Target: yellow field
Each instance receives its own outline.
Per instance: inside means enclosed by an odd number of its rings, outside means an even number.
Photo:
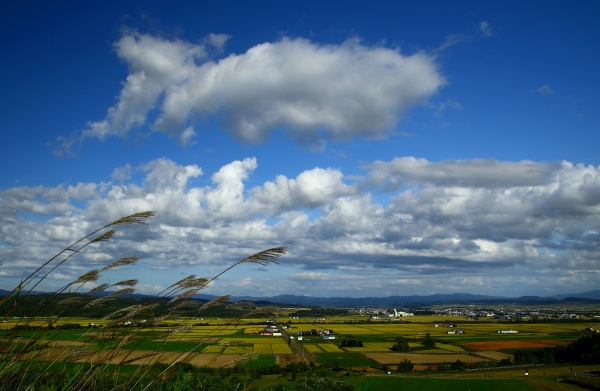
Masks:
[[[261,343],[259,344],[254,344],[254,352],[260,353],[263,354],[273,354],[272,345],[270,344],[265,343]]]
[[[321,349],[328,353],[332,353],[345,352],[336,345],[330,342],[325,342],[327,343],[320,343],[319,345]]]
[[[264,329],[264,326],[259,326],[253,325],[251,326],[249,325],[244,327],[244,333],[249,334],[258,334],[258,332]]]
[[[224,354],[241,354],[250,353],[254,351],[252,346],[227,346],[223,351]]]
[[[414,364],[426,367],[444,362],[450,363],[459,360],[466,363],[509,358],[513,356],[497,351],[501,349],[553,346],[569,344],[568,340],[555,339],[551,334],[572,333],[587,327],[599,328],[596,323],[558,323],[552,324],[520,323],[460,323],[466,321],[465,317],[419,316],[404,318],[411,323],[400,322],[348,324],[336,323],[359,318],[349,316],[328,318],[326,322],[313,323],[311,319],[302,324],[302,319],[292,319],[291,336],[297,331],[314,329],[321,330],[333,330],[338,340],[323,340],[319,337],[306,338],[298,343],[303,350],[310,353],[331,353],[352,352],[359,353],[382,364],[396,364],[406,358]],[[232,324],[223,326],[228,319],[200,319],[210,325],[196,325],[189,329],[178,330],[177,320],[168,322],[170,326],[157,328],[131,328],[131,332],[142,334],[148,332],[163,332],[169,341],[215,343],[205,347],[200,354],[194,355],[190,362],[195,365],[224,366],[244,354],[252,352],[291,358],[295,357],[286,340],[280,337],[256,336],[264,325]],[[408,338],[410,347],[423,348],[419,341],[428,333],[437,340],[443,340],[451,343],[436,343],[436,348],[412,353],[397,353],[390,350],[397,336]],[[78,345],[80,336],[91,336],[103,331],[83,328],[80,333],[74,333],[76,341],[54,341],[45,353],[52,361],[68,352],[66,348]],[[169,352],[154,353],[142,351],[129,352],[135,363],[173,360],[181,353]],[[77,323],[85,327],[92,322],[97,325],[108,322],[84,318],[63,319],[55,324]],[[338,348],[342,338],[348,338],[362,340],[363,347],[349,348]],[[11,328],[18,324],[24,324],[27,319],[12,319],[0,324],[0,329]],[[451,335],[446,332],[456,329],[443,326],[454,323],[464,334]],[[515,329],[519,334],[501,335],[496,332],[500,329]],[[46,326],[49,319],[39,319],[28,324],[35,326]],[[168,331],[174,329],[175,333]]]
[[[224,347],[219,345],[213,345],[209,346],[206,346],[202,351],[202,353],[220,353],[223,351]]]
[[[310,353],[323,353],[324,351],[320,346],[319,344],[305,344],[301,345],[304,350]]]
[[[393,342],[364,342],[362,347],[347,347],[341,348],[344,350],[350,352],[386,352],[391,350],[389,349],[393,346]]]
[[[219,343],[224,344],[229,344],[233,343],[242,344],[247,344],[266,343],[270,344],[285,343],[281,338],[275,337],[254,338],[250,337],[246,338],[242,337],[224,337],[219,339]]]
[[[463,352],[466,350],[460,346],[448,344],[438,343],[436,343],[436,348],[446,350],[444,351],[457,352]]]
[[[305,330],[309,328],[326,329],[332,329],[340,338],[349,335],[359,337],[366,334],[373,335],[380,335],[401,336],[407,338],[422,338],[428,333],[434,338],[442,338],[447,340],[458,339],[462,336],[492,336],[502,338],[496,331],[500,329],[513,329],[518,331],[518,336],[541,336],[558,333],[576,332],[589,327],[598,328],[596,323],[563,323],[547,324],[525,323],[518,324],[512,323],[463,323],[451,321],[451,317],[444,317],[445,323],[434,323],[430,321],[426,323],[393,323],[371,324],[345,324],[325,323],[304,326],[296,324],[297,330]],[[457,329],[462,330],[465,334],[448,334],[448,332]],[[444,324],[456,324],[457,328],[444,327]],[[513,333],[510,337],[516,337]]]
[[[271,347],[273,354],[280,355],[294,354],[288,344],[276,344],[275,345],[271,345]]]

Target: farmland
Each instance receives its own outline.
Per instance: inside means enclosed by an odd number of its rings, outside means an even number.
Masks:
[[[349,314],[316,319],[305,317],[290,318],[290,314],[276,311],[268,325],[266,318],[224,318],[216,317],[171,319],[163,325],[146,327],[142,318],[131,324],[105,330],[106,320],[81,317],[58,319],[40,317],[27,322],[28,328],[18,328],[25,320],[15,317],[0,324],[0,334],[10,338],[13,346],[25,346],[34,338],[41,348],[23,355],[22,359],[49,362],[61,361],[75,350],[88,352],[72,362],[83,364],[98,361],[113,365],[144,366],[159,364],[168,366],[179,362],[213,370],[229,370],[240,365],[251,373],[279,367],[282,372],[302,370],[317,374],[324,370],[334,370],[327,376],[352,375],[348,381],[360,390],[379,389],[388,387],[439,386],[445,389],[462,389],[470,387],[481,389],[501,389],[512,382],[515,390],[558,389],[578,389],[565,384],[563,388],[548,388],[549,377],[559,378],[570,372],[574,366],[545,366],[541,369],[533,368],[527,382],[523,378],[524,369],[496,366],[511,364],[516,350],[545,348],[568,345],[598,327],[597,319],[592,317],[570,320],[541,322],[493,320],[475,321],[464,316],[419,315],[408,319],[375,321],[363,315]],[[281,336],[259,335],[261,331],[276,324],[284,330]],[[281,382],[281,373],[278,378],[266,376],[263,380],[254,379],[256,384]],[[407,351],[393,351],[392,347],[400,339],[405,340]],[[410,364],[410,375],[400,374],[402,362]],[[514,330],[508,334],[500,334],[497,330]],[[596,371],[600,368],[591,366],[584,369]],[[426,339],[431,339],[435,343],[424,345]],[[118,350],[112,340],[120,341]],[[324,336],[336,337],[327,340]]]
[[[336,335],[336,339],[326,341],[319,336],[306,335],[296,343],[305,352],[314,356],[316,361],[328,354],[352,353],[379,364],[393,364],[406,359],[418,364],[435,364],[459,360],[467,363],[511,358],[510,349],[537,348],[566,345],[584,334],[581,330],[594,327],[596,322],[526,323],[510,323],[510,328],[519,331],[514,334],[501,335],[496,331],[507,326],[501,322],[487,323],[467,322],[464,317],[415,317],[409,322],[367,322],[363,316],[343,316],[316,322],[311,319],[294,319],[286,333],[293,337],[309,330],[330,330]],[[157,327],[150,329],[140,328],[135,332],[142,342],[132,341],[123,347],[145,351],[159,349],[164,352],[193,352],[202,355],[240,355],[253,352],[265,355],[289,355],[294,353],[289,346],[287,338],[281,337],[257,336],[258,331],[265,327],[254,320],[236,321],[214,318],[200,320],[183,330],[178,330],[179,324],[175,321],[164,327]],[[48,346],[57,349],[67,346],[94,346],[94,341],[101,329],[86,327],[91,324],[102,326],[101,320],[88,318],[70,318],[67,323],[79,325],[81,329],[54,332],[48,339]],[[399,337],[406,339],[412,351],[408,353],[391,352],[394,340]],[[422,350],[420,343],[427,334],[437,341],[435,348]],[[342,338],[353,338],[361,341],[361,347],[339,347]],[[0,329],[6,332],[20,323],[18,318],[0,324]],[[30,323],[31,329],[49,323],[49,319],[39,319]],[[24,342],[31,331],[22,331],[20,337]],[[440,319],[455,327],[444,327],[439,324]],[[462,334],[447,334],[453,329],[460,329]],[[199,361],[215,363],[214,359]],[[167,354],[159,359],[165,361]]]

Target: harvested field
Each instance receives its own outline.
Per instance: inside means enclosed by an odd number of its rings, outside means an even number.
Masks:
[[[241,359],[241,355],[227,355],[221,354],[223,355],[217,355],[213,361],[208,365],[209,367],[218,368],[227,366],[239,361]]]
[[[426,354],[404,353],[363,353],[364,356],[381,364],[396,364],[403,361],[405,359],[409,360],[414,364],[437,364],[445,362],[454,362],[457,360],[467,363],[487,361],[485,358],[464,354],[446,353],[448,354]]]
[[[67,355],[74,349],[65,347],[58,348],[46,349],[27,353],[22,356],[23,361],[24,360],[52,361],[59,361]]]
[[[419,354],[446,354],[450,353],[446,350],[442,349],[438,349],[434,348],[435,349],[427,349],[421,350],[420,349]]]
[[[556,340],[497,340],[495,341],[469,342],[461,343],[459,345],[471,350],[491,351],[496,350],[516,348],[542,348],[556,346],[566,346],[571,342]]]
[[[206,354],[202,353],[204,354],[198,354],[191,358],[188,362],[193,365],[199,367],[208,366],[214,361],[217,356],[218,358],[218,354]]]
[[[290,354],[291,355],[277,355],[276,358],[276,364],[281,366],[284,367],[291,363],[304,362],[305,362],[303,357],[301,356],[294,355]]]

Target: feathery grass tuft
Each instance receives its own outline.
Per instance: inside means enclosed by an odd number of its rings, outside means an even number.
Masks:
[[[90,243],[94,243],[106,241],[113,237],[116,232],[117,231],[113,229],[105,232],[97,237],[91,240]]]
[[[100,277],[100,270],[91,270],[82,275],[72,282],[69,284],[72,285],[82,283],[90,282],[93,281],[97,281]]]
[[[131,215],[120,218],[114,221],[107,226],[110,226],[124,224],[146,224],[146,221],[152,217],[155,216],[155,212],[150,211],[135,213]]]
[[[138,257],[125,257],[113,262],[102,269],[102,271],[108,270],[114,268],[120,267],[121,266],[128,265],[136,263],[139,259]]]
[[[250,262],[259,264],[265,266],[271,263],[279,264],[276,260],[287,252],[287,248],[283,247],[274,247],[276,248],[271,248],[257,253],[243,259],[240,263],[246,263]]]
[[[112,285],[105,283],[102,284],[101,284],[87,292],[86,295],[90,295],[90,296],[103,291]]]
[[[217,328],[212,335],[204,336],[202,341],[174,357],[166,354],[165,343],[183,343],[182,338],[197,325],[191,317],[212,307],[226,305],[232,296],[220,296],[202,305],[193,296],[232,268],[245,263],[254,263],[262,265],[277,264],[277,259],[288,250],[284,247],[274,247],[249,256],[228,267],[213,277],[200,277],[193,274],[171,285],[158,294],[138,304],[120,308],[120,296],[136,292],[133,288],[140,282],[136,279],[124,279],[116,283],[102,283],[85,293],[77,293],[86,283],[99,281],[103,272],[123,266],[135,264],[140,258],[133,256],[121,258],[100,269],[90,270],[37,303],[26,316],[21,316],[13,329],[0,334],[0,388],[14,390],[159,390],[170,381],[179,364],[188,363],[212,337],[239,319],[273,312],[271,308],[257,308],[253,302],[241,301],[224,308],[249,311]],[[117,225],[146,224],[155,212],[141,212],[120,218],[80,238],[43,263],[8,294],[0,299],[0,305],[5,320],[22,306],[25,298],[43,281],[80,254],[91,244],[99,246],[115,237]],[[78,314],[87,311],[99,313],[98,324],[89,323],[88,329],[77,334],[72,346],[64,346],[62,328],[81,327],[69,314]],[[154,371],[151,362],[167,360],[168,364],[164,370]],[[133,352],[146,346],[155,346],[154,350],[141,357]],[[226,366],[232,365],[257,357],[256,353],[244,355]],[[125,287],[101,297],[93,298],[96,294],[106,291],[112,287]],[[135,370],[120,372],[124,364],[136,364]],[[179,325],[167,335],[166,328]],[[42,313],[51,315],[41,317]]]

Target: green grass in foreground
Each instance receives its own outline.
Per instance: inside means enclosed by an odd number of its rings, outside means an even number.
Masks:
[[[401,377],[392,375],[385,376],[360,376],[347,378],[348,382],[354,385],[358,391],[403,390],[414,390],[427,391],[431,390],[448,391],[463,391],[467,390],[488,391],[502,391],[506,390],[517,391],[532,391],[539,390],[539,388],[524,381],[520,380],[480,379],[454,379]]]
[[[276,361],[275,359],[275,355],[268,355],[264,354],[266,355],[259,355],[256,359],[242,363],[243,368],[253,368],[270,366],[274,365]]]
[[[374,361],[365,357],[358,353],[317,353],[316,356],[320,364],[332,366],[336,363],[340,366],[345,367],[380,367],[381,365]]]

